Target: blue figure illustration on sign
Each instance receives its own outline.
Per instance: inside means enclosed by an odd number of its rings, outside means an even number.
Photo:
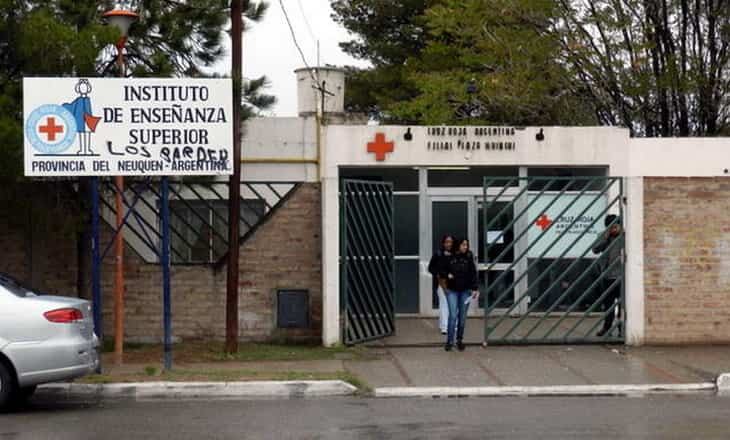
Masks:
[[[90,95],[92,88],[88,79],[80,79],[74,88],[78,96],[70,103],[65,103],[61,106],[73,116],[79,141],[79,146],[78,155],[93,155],[92,144],[92,133],[94,133],[101,118],[94,116],[92,112]]]

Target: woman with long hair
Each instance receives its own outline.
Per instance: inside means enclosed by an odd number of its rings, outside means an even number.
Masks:
[[[463,340],[467,314],[469,303],[479,297],[477,268],[474,260],[474,256],[470,250],[468,239],[460,239],[455,242],[453,254],[449,260],[442,275],[447,279],[447,288],[446,295],[449,308],[447,339],[445,347],[445,351],[451,351],[455,342],[459,351],[463,351],[465,347]]]
[[[447,334],[448,317],[449,311],[446,296],[447,280],[440,275],[445,272],[449,259],[452,255],[453,237],[449,235],[445,235],[440,242],[440,248],[435,252],[430,261],[428,267],[428,271],[432,274],[433,280],[433,290],[437,293],[439,308],[439,328],[443,336]]]

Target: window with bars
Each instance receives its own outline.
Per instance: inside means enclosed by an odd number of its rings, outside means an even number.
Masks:
[[[227,252],[228,220],[228,200],[215,199],[217,200],[170,200],[170,220],[172,256],[172,262],[178,264],[199,264],[216,262]],[[265,215],[266,206],[263,199],[244,199],[241,204],[241,219],[240,232],[242,236]]]

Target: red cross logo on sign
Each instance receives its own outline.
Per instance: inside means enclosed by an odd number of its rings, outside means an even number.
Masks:
[[[53,142],[56,141],[56,135],[64,132],[64,125],[56,125],[56,121],[54,117],[46,117],[46,124],[38,127],[39,132],[45,134],[49,142]]]
[[[554,222],[546,215],[548,214],[542,214],[535,223],[536,227],[537,226],[543,231],[547,230],[552,224]]]
[[[377,161],[384,161],[386,157],[386,153],[392,153],[394,150],[394,142],[386,142],[385,134],[381,133],[377,133],[375,137],[375,141],[367,143],[367,149],[368,153],[374,153]]]

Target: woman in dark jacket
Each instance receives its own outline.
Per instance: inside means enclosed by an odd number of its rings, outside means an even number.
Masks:
[[[448,305],[445,292],[447,287],[447,279],[439,275],[447,271],[446,268],[452,253],[453,241],[453,236],[447,235],[442,238],[440,248],[432,257],[429,263],[428,268],[429,273],[433,276],[433,291],[437,294],[439,306],[439,327],[442,334],[446,336],[448,321]]]
[[[469,249],[469,243],[467,239],[457,240],[455,247],[455,252],[449,260],[445,271],[441,273],[447,280],[447,289],[446,293],[449,309],[447,339],[445,347],[445,351],[451,351],[455,338],[458,351],[464,351],[463,339],[468,307],[471,300],[475,300],[479,297],[478,284],[478,276],[473,254]]]

